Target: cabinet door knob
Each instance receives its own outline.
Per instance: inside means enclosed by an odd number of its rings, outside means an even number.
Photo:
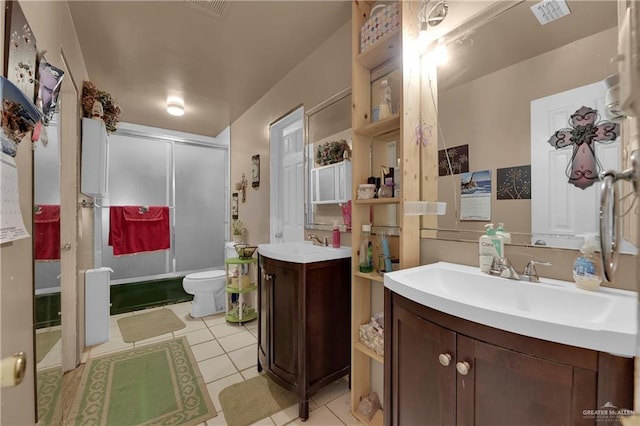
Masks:
[[[264,274],[264,278],[265,280],[269,280],[273,279],[273,275],[271,274]]]
[[[441,365],[446,367],[450,365],[450,362],[452,358],[450,354],[446,353],[441,353],[438,358]]]
[[[456,363],[456,369],[460,375],[467,375],[469,372],[471,368],[470,364],[468,362],[464,361],[465,362],[460,362]]]

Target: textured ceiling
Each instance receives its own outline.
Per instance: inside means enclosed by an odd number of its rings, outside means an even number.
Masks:
[[[214,17],[189,6],[182,1],[68,1],[90,78],[101,89],[110,92],[118,101],[123,111],[121,121],[214,136],[234,121],[325,40],[350,19],[351,2],[330,0],[258,1],[233,0],[226,3],[222,17]],[[571,15],[541,27],[529,9],[536,1],[526,1],[491,22],[467,33],[467,42],[459,44],[459,48],[473,46],[470,50],[460,49],[452,54],[449,69],[441,72],[440,89],[469,80],[585,36],[616,25],[616,4],[615,0],[599,1],[568,0]],[[449,14],[440,26],[428,29],[429,39],[448,38],[447,34],[471,17],[471,22],[483,21],[482,15],[496,1],[486,0],[449,0]],[[184,95],[186,115],[182,117],[172,117],[165,112],[166,97],[173,94]],[[517,1],[501,0],[507,5]]]
[[[351,5],[349,1],[228,1],[221,17],[215,17],[189,6],[181,1],[68,1],[90,78],[99,89],[110,92],[123,109],[121,121],[214,136],[228,126],[325,40],[350,19]],[[185,102],[185,116],[173,117],[165,112],[166,97],[174,94],[183,95]]]

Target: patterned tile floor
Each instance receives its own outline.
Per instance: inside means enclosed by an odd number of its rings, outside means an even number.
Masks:
[[[200,319],[191,319],[188,315],[191,306],[190,302],[153,309],[171,309],[188,325],[184,329],[135,343],[124,343],[116,320],[123,317],[148,312],[147,310],[111,316],[110,320],[111,324],[111,338],[109,342],[93,346],[85,350],[82,361],[84,363],[90,358],[151,343],[184,335],[188,340],[215,406],[218,411],[218,416],[199,426],[227,425],[218,397],[221,390],[230,385],[257,376],[257,319],[244,325],[231,325],[225,321],[223,313]],[[297,404],[260,421],[255,425],[316,425],[329,426],[356,425],[360,424],[349,412],[349,395],[348,383],[344,378],[329,385],[312,396],[310,403],[310,418],[304,424],[298,417],[298,408]],[[59,362],[60,354],[55,352],[55,348],[38,364],[38,368]]]

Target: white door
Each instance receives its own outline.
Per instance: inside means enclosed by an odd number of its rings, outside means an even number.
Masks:
[[[34,283],[33,278],[33,238],[25,238],[0,245],[0,358],[11,357],[14,353],[22,351],[26,353],[27,359],[26,375],[23,382],[18,386],[0,388],[0,425],[33,425],[35,421],[35,380],[33,318]],[[29,233],[32,234],[33,185],[33,155],[29,140],[20,143],[15,159],[18,173],[20,207],[24,223]],[[0,22],[5,22],[5,0],[0,0]],[[0,38],[0,45],[4,46],[4,30]],[[1,52],[0,58],[4,63],[4,52]]]
[[[303,108],[301,107],[270,126],[271,176],[270,239],[271,243],[302,241],[304,237],[304,151],[303,124]]]
[[[33,271],[33,239],[28,237],[0,245],[0,359],[11,358],[16,352],[25,352],[27,363],[26,374],[22,383],[16,386],[0,388],[0,425],[34,425],[35,419],[34,382],[35,384],[33,313],[34,290]],[[32,186],[33,164],[30,140],[26,137],[19,146],[15,161],[17,170],[19,205],[23,221],[29,235],[33,235],[32,229],[33,209]],[[9,166],[2,164],[0,170]]]
[[[597,182],[585,189],[581,189],[569,183],[566,173],[567,165],[571,162],[573,151],[572,145],[558,150],[548,143],[549,138],[559,129],[570,127],[569,123],[570,115],[583,106],[591,107],[600,113],[599,121],[603,119],[605,87],[603,81],[591,84],[535,100],[531,101],[531,161],[532,199],[531,208],[533,241],[541,239],[550,244],[553,238],[549,234],[568,235],[598,233],[598,215],[600,186]],[[602,170],[620,169],[620,138],[614,142],[603,143],[595,142],[596,156],[602,166]],[[582,242],[579,238],[573,243],[560,244],[569,248],[579,248]]]

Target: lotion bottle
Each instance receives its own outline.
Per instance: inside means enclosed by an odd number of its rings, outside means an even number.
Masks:
[[[504,244],[511,244],[511,234],[505,230],[504,225],[503,223],[499,223],[497,228],[496,231],[496,235],[502,238]]]
[[[341,237],[339,228],[336,220],[333,221],[332,242],[332,247],[335,248],[340,248],[341,243],[340,240]]]
[[[492,262],[494,257],[503,257],[504,249],[502,238],[496,235],[496,232],[493,228],[494,224],[485,224],[486,233],[479,238],[479,265],[482,272],[488,273],[490,270]]]

